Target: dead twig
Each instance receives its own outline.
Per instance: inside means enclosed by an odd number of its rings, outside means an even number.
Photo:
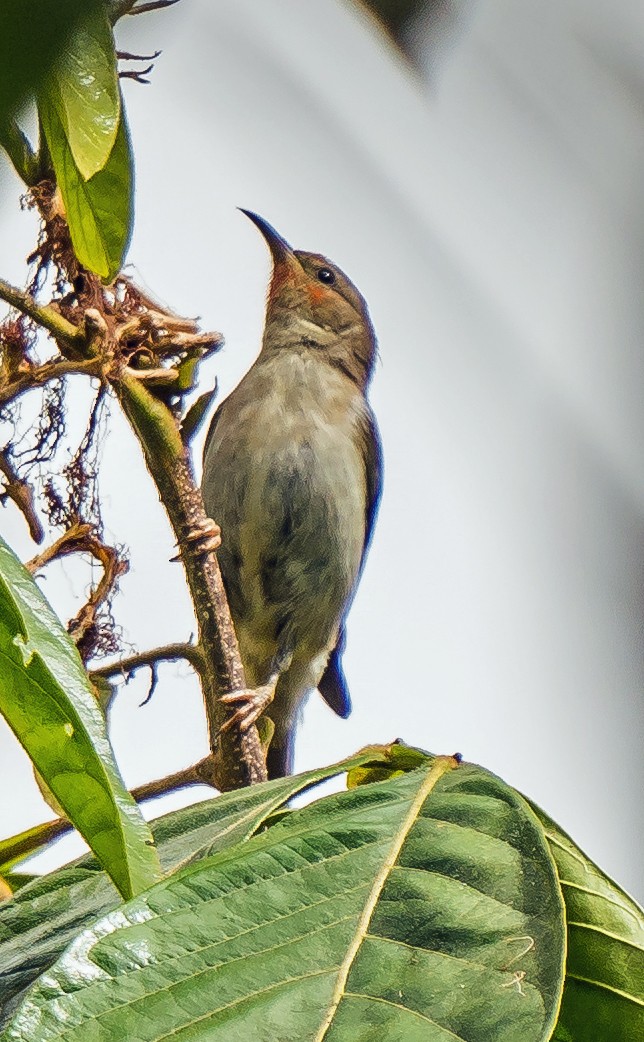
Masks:
[[[69,634],[76,643],[82,659],[86,663],[95,652],[98,636],[97,618],[101,609],[109,600],[120,577],[128,571],[129,563],[115,548],[109,547],[96,537],[89,540],[87,549],[103,567],[103,574],[98,584],[93,588],[86,603],[68,625]]]
[[[32,540],[39,545],[43,541],[45,533],[35,508],[33,489],[28,483],[20,478],[9,459],[5,451],[0,451],[0,471],[6,479],[4,489],[0,494],[0,502],[4,502],[7,497],[13,501],[23,515],[27,523]]]
[[[88,554],[101,564],[103,573],[98,583],[92,590],[87,601],[68,625],[68,632],[77,645],[82,658],[86,662],[95,651],[97,636],[97,617],[100,610],[112,594],[118,580],[128,569],[128,562],[118,550],[105,544],[94,528],[90,523],[78,522],[72,526],[40,554],[31,559],[26,565],[29,571],[34,574],[53,561],[72,554],[83,553]]]
[[[91,536],[92,526],[88,523],[77,523],[64,533],[53,543],[39,554],[28,561],[25,566],[34,575],[52,561],[64,556],[75,553],[87,551],[86,540]]]

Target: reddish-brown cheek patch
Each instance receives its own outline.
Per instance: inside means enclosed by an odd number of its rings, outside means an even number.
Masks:
[[[309,282],[306,287],[307,294],[312,305],[317,306],[326,302],[331,298],[331,293],[324,286],[317,282]]]

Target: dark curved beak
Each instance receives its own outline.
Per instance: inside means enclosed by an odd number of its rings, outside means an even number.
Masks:
[[[293,256],[293,250],[289,244],[269,223],[256,213],[242,208],[238,208],[244,214],[255,224],[265,239],[269,247],[274,263],[277,263],[285,260],[287,256]]]

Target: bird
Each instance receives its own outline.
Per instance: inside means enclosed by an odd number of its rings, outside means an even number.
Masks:
[[[222,696],[230,712],[224,727],[249,728],[264,712],[274,725],[267,754],[267,777],[283,777],[293,771],[294,734],[303,703],[315,688],[340,717],[347,718],[352,706],[341,660],[346,640],[346,619],[365,562],[381,497],[383,458],[378,426],[366,396],[377,357],[376,336],[364,298],[340,268],[320,254],[294,250],[268,222],[252,211],[241,209],[263,235],[273,260],[261,349],[256,361],[214,414],[204,446],[202,490],[206,511],[219,527],[221,543],[217,554],[249,688]]]

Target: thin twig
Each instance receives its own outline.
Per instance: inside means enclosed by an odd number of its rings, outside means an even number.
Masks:
[[[138,653],[115,662],[91,670],[90,678],[100,677],[107,679],[121,675],[126,679],[141,668],[149,667],[160,662],[184,660],[188,661],[198,673],[204,668],[203,655],[198,645],[187,643],[173,643],[144,652]]]
[[[180,0],[150,0],[150,2],[143,3],[132,7],[125,12],[130,15],[138,15],[157,10],[168,8],[175,5]]]
[[[198,784],[206,784],[201,772],[204,761],[210,763],[210,756],[206,760],[176,772],[163,778],[144,784],[132,790],[131,794],[137,802],[143,802],[182,788]]]
[[[110,596],[118,580],[128,569],[129,565],[118,550],[105,544],[91,523],[79,522],[72,526],[40,554],[31,559],[25,566],[33,574],[54,560],[73,554],[82,553],[90,555],[102,565],[103,573],[98,583],[91,591],[87,601],[68,625],[68,632],[77,645],[82,658],[86,662],[95,649],[95,639],[85,640],[88,634],[93,635],[99,610]]]
[[[32,540],[39,545],[44,538],[44,530],[35,508],[33,491],[30,485],[19,477],[12,464],[4,452],[0,452],[0,469],[6,480],[4,489],[0,494],[0,500],[9,497],[15,504],[23,515],[27,523]]]
[[[34,575],[48,564],[61,557],[86,550],[85,542],[92,530],[92,526],[88,523],[76,523],[49,546],[26,563],[25,567]]]
[[[38,829],[37,838],[33,834],[34,830],[30,829],[16,837],[13,843],[3,842],[3,860],[5,864],[34,853],[43,846],[64,835],[71,831],[73,827],[66,818],[57,818]]]
[[[189,786],[200,784],[210,784],[213,768],[211,755],[196,764],[130,790],[130,794],[138,802],[143,802]],[[42,826],[34,837],[34,830],[31,829],[17,837],[14,844],[3,844],[3,860],[5,864],[34,853],[43,846],[71,832],[74,827],[67,818],[60,817]]]
[[[95,632],[98,615],[102,605],[107,601],[120,577],[128,571],[130,563],[114,548],[108,546],[94,533],[86,542],[83,551],[89,553],[102,565],[103,573],[97,585],[92,589],[88,599],[74,618],[69,622],[68,629],[70,635],[77,645],[84,663],[90,658],[95,649]],[[90,634],[90,639],[86,641],[87,634]]]

